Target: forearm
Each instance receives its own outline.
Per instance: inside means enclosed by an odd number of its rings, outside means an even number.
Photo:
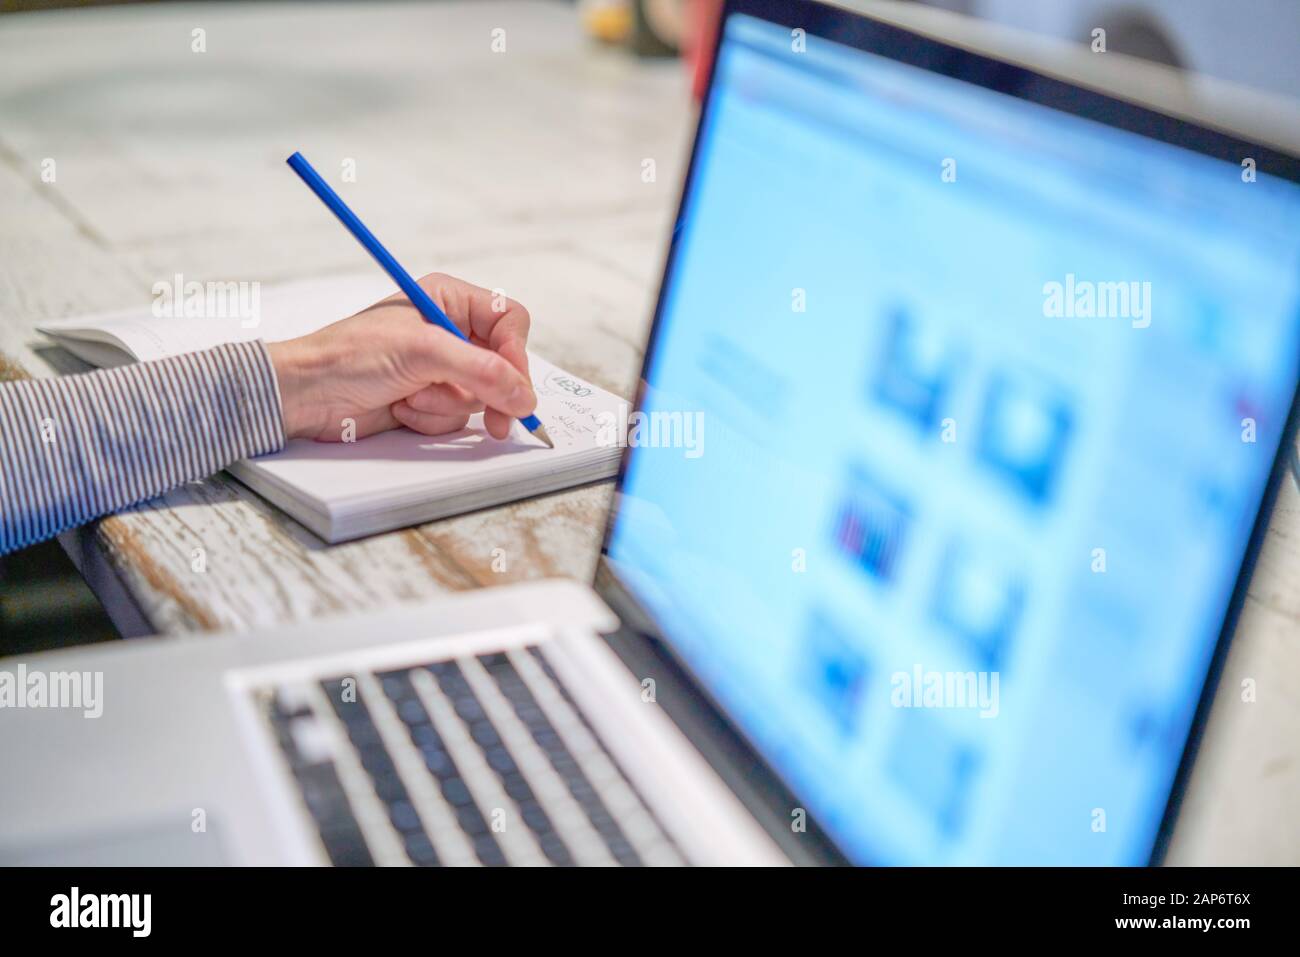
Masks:
[[[70,377],[0,383],[0,554],[37,542],[95,518],[154,497],[178,485],[209,475],[241,459],[279,450],[285,443],[284,422],[274,369],[262,342],[231,344],[193,354]]]

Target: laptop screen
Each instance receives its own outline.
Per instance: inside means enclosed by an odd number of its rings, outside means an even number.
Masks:
[[[1295,396],[1300,345],[1300,188],[1246,162],[1230,162],[749,16],[727,18],[664,287],[606,556],[687,667],[851,860],[887,864],[1138,864],[1150,858]]]

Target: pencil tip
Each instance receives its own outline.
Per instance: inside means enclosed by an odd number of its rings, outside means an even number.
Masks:
[[[544,442],[549,448],[554,449],[554,444],[544,426],[540,424],[533,430],[532,434]]]

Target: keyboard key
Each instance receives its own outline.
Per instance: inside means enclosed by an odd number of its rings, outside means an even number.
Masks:
[[[375,865],[360,828],[354,822],[350,825],[338,825],[320,830],[322,841],[332,865],[340,867],[367,866]]]
[[[504,774],[501,779],[504,790],[515,802],[521,802],[532,798],[532,792],[525,778],[517,772]]]
[[[526,824],[535,832],[541,834],[550,833],[553,829],[548,816],[538,803],[529,795],[519,807]]]
[[[619,863],[625,866],[639,866],[643,863],[630,843],[622,837],[616,837],[608,842],[609,849]]]
[[[410,726],[409,731],[412,740],[416,747],[423,750],[427,747],[442,749],[443,743],[440,736],[432,724],[424,723]]]
[[[397,800],[390,805],[389,810],[390,819],[395,829],[405,834],[416,832],[422,833],[422,825],[413,805],[408,800]]]
[[[471,804],[458,808],[457,813],[457,820],[462,830],[471,837],[476,837],[488,832],[488,824],[476,805]]]
[[[544,854],[551,863],[560,866],[573,866],[574,862],[567,848],[557,835],[553,832],[544,834],[539,837],[539,843]]]
[[[396,701],[413,695],[413,691],[405,673],[398,672],[384,675],[380,679],[381,686],[388,697]]]
[[[368,720],[358,720],[346,726],[349,739],[358,750],[374,746],[380,746],[381,740],[378,731]]]
[[[484,712],[476,699],[463,696],[455,703],[455,710],[458,715],[463,721],[470,723],[478,721],[484,717]]]
[[[406,792],[399,776],[395,771],[377,776],[372,780],[377,794],[385,803],[391,803],[400,800]]]
[[[418,866],[437,866],[440,862],[433,844],[424,833],[422,831],[408,834],[405,839],[404,845],[408,856],[412,862]]]
[[[382,745],[377,744],[360,751],[360,758],[363,768],[373,777],[396,774],[396,768],[390,756],[382,749]]]
[[[484,866],[502,867],[507,865],[507,861],[501,849],[492,834],[485,833],[475,838],[473,845],[476,855]]]
[[[485,719],[477,721],[470,725],[471,736],[480,747],[486,749],[500,744],[501,740],[491,722]]]
[[[400,701],[397,705],[397,712],[402,721],[409,726],[428,724],[428,718],[421,702],[414,698],[407,698]]]
[[[504,746],[497,746],[487,750],[486,757],[489,765],[496,772],[503,774],[513,770],[516,766],[513,758]]]
[[[473,799],[464,781],[456,777],[441,781],[442,793],[447,802],[454,807],[461,807],[471,803]]]

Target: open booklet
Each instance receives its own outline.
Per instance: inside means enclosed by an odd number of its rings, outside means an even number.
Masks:
[[[537,412],[556,446],[550,450],[517,424],[504,442],[488,437],[479,413],[462,431],[434,437],[400,429],[343,444],[293,439],[282,452],[231,465],[229,472],[329,542],[338,542],[607,478],[616,473],[620,451],[609,424],[621,421],[626,401],[530,354],[530,369],[539,403]],[[258,291],[254,300],[234,289],[224,293],[228,318],[214,318],[214,310],[205,306],[203,319],[184,318],[184,298],[149,307],[43,323],[37,329],[93,366],[114,366],[137,360],[153,360],[239,340],[279,341],[303,335],[355,312],[393,292],[391,284],[374,277],[345,277],[291,283]]]

